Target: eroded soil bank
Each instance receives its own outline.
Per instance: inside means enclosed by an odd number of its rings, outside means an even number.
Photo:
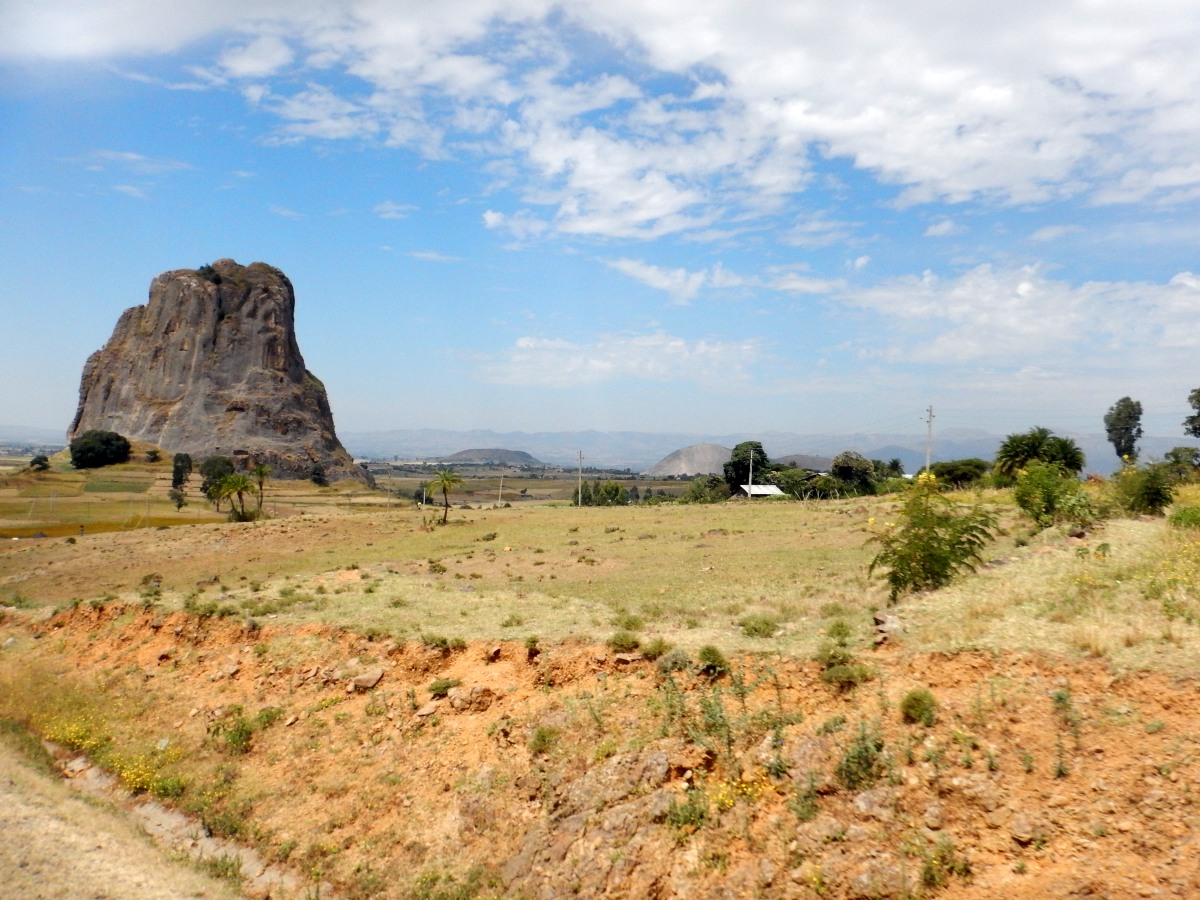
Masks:
[[[111,604],[42,618],[11,612],[0,625],[6,686],[36,694],[56,676],[90,687],[107,711],[112,742],[144,757],[180,789],[170,802],[300,872],[310,885],[329,880],[348,896],[638,896],[891,897],[938,894],[970,898],[1200,896],[1197,804],[1199,695],[1195,683],[1152,673],[1115,677],[1100,663],[970,654],[909,656],[897,646],[859,655],[876,677],[846,692],[822,681],[818,664],[771,657],[730,659],[731,672],[715,678],[695,668],[664,673],[658,663],[592,646],[563,645],[532,653],[521,643],[469,644],[461,648],[380,642],[320,626],[285,630]],[[928,688],[938,704],[932,727],[902,721],[900,702],[912,688]]]

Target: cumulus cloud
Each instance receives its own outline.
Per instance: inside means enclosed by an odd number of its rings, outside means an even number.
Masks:
[[[943,218],[929,225],[924,232],[924,236],[929,237],[938,237],[949,236],[958,233],[959,229],[952,220]]]
[[[259,82],[257,102],[278,116],[282,140],[377,140],[437,157],[467,149],[507,163],[507,180],[532,218],[505,217],[507,223],[538,221],[561,234],[646,239],[681,233],[710,233],[716,224],[786,214],[794,197],[812,187],[814,160],[842,160],[906,204],[940,202],[1040,203],[1075,196],[1094,203],[1190,203],[1200,199],[1200,164],[1192,159],[1200,137],[1200,68],[1193,49],[1200,38],[1200,8],[1186,0],[1147,0],[1138,4],[901,4],[880,0],[854,4],[781,4],[772,0],[643,4],[629,0],[561,5],[550,0],[478,0],[448,14],[436,4],[288,2],[164,4],[155,0],[14,0],[7,5],[2,56],[11,59],[101,59],[174,52],[190,45],[213,57],[206,70],[236,83]],[[800,246],[844,239],[853,225],[800,221],[789,236]],[[218,35],[234,37],[215,53],[201,43]]]
[[[734,341],[690,340],[661,333],[641,335],[602,335],[587,343],[548,338],[522,337],[500,356],[483,367],[480,375],[485,381],[512,385],[569,388],[622,379],[634,379],[664,382],[679,381],[718,385],[747,378],[747,369],[761,357],[759,342],[752,340]]]
[[[1042,264],[1003,268],[982,264],[952,279],[929,273],[890,280],[869,288],[843,291],[837,298],[847,305],[865,310],[890,325],[885,344],[864,348],[864,352],[896,362],[944,364],[993,363],[1014,366],[1036,366],[1049,356],[1064,364],[1070,358],[1094,360],[1119,355],[1131,368],[1136,359],[1151,364],[1173,349],[1191,352],[1200,345],[1200,331],[1194,325],[1200,304],[1200,279],[1191,272],[1181,272],[1164,284],[1118,281],[1075,284],[1051,278]]]
[[[665,269],[634,259],[622,258],[606,262],[608,266],[640,282],[670,295],[673,303],[685,305],[696,295],[707,279],[706,273],[702,271],[691,272],[683,268]]]

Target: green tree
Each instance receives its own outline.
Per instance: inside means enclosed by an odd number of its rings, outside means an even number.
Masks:
[[[78,469],[96,468],[129,461],[131,452],[131,446],[128,440],[116,432],[101,430],[90,430],[71,441],[69,447],[72,466]]]
[[[640,491],[638,485],[634,484],[628,491],[628,501],[631,503],[638,503],[640,500]]]
[[[310,472],[310,479],[312,483],[320,487],[327,487],[329,483],[326,472],[323,466],[319,464],[314,464]]]
[[[33,456],[30,461],[29,468],[38,472],[47,471],[50,467],[49,459],[46,455],[41,454]]]
[[[219,508],[220,504],[219,487],[223,479],[235,472],[235,467],[233,462],[230,458],[222,456],[213,456],[204,460],[200,467],[199,472],[202,477],[200,491]]]
[[[249,518],[246,513],[244,500],[246,494],[253,493],[255,489],[255,484],[251,477],[244,473],[228,474],[218,483],[218,494],[221,499],[229,499],[231,507],[231,516],[240,521],[245,521]],[[238,506],[236,510],[233,509],[233,497],[237,500]]]
[[[1074,440],[1054,435],[1048,428],[1036,427],[1026,432],[1007,436],[1000,446],[995,457],[994,470],[1006,479],[1015,479],[1018,472],[1036,460],[1056,464],[1069,473],[1079,473],[1085,465],[1084,455]]]
[[[176,453],[173,458],[172,471],[172,488],[177,489],[183,489],[187,481],[193,470],[193,461],[189,454],[185,453]]]
[[[443,494],[444,504],[443,524],[447,523],[449,508],[449,493],[463,483],[463,478],[452,470],[438,470],[428,484],[429,489],[435,493],[439,491]]]
[[[1192,407],[1194,411],[1193,415],[1186,417],[1183,422],[1183,428],[1185,435],[1196,437],[1200,437],[1200,387],[1190,392],[1188,399],[1188,404]]]
[[[729,499],[729,490],[726,480],[720,476],[714,475],[700,475],[692,479],[687,490],[681,498],[682,502],[689,503],[716,503]]]
[[[870,564],[869,573],[882,569],[889,588],[889,602],[894,603],[903,592],[935,589],[946,585],[960,572],[972,571],[983,561],[982,550],[992,540],[996,519],[980,506],[966,507],[956,504],[940,492],[935,478],[923,472],[910,488],[898,517],[898,523],[870,539],[880,545],[880,550]]]
[[[1164,454],[1163,465],[1167,467],[1172,479],[1178,482],[1188,482],[1194,480],[1200,467],[1200,448],[1181,446],[1177,446]]]
[[[757,441],[746,441],[738,444],[732,450],[730,460],[724,464],[724,479],[728,487],[727,497],[740,486],[748,484],[752,473],[750,468],[759,475],[758,483],[764,483],[769,461],[761,443]]]
[[[874,479],[876,470],[874,464],[857,452],[851,451],[844,451],[833,458],[830,470],[830,475],[847,485],[853,493],[869,494],[874,492]]]
[[[940,483],[949,485],[955,489],[961,489],[980,480],[988,471],[991,466],[987,461],[979,458],[964,459],[936,462],[931,465],[930,470]]]
[[[1137,455],[1137,443],[1143,435],[1143,430],[1140,424],[1143,410],[1141,403],[1126,396],[1118,400],[1104,416],[1104,421],[1107,437],[1119,458],[1124,461],[1136,460]]]
[[[269,466],[260,463],[251,468],[250,475],[255,481],[257,497],[257,511],[261,512],[264,499],[265,484],[271,475],[271,470]]]
[[[187,504],[186,494],[181,488],[171,488],[168,492],[168,496],[170,500],[175,506],[178,512]]]

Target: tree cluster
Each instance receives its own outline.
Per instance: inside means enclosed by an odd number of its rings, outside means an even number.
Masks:
[[[78,469],[98,468],[109,465],[127,462],[131,454],[131,443],[123,436],[115,432],[103,430],[91,430],[85,432],[70,442],[69,449],[72,466]]]

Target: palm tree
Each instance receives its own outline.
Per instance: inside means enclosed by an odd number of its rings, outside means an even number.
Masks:
[[[1009,435],[1002,443],[996,454],[995,468],[998,473],[1008,478],[1015,478],[1019,471],[1035,460],[1058,465],[1066,472],[1077,474],[1084,468],[1085,462],[1084,454],[1073,439],[1056,436],[1046,427],[1034,427],[1027,432]]]
[[[447,523],[449,508],[448,494],[458,485],[463,484],[463,479],[452,470],[438,470],[427,486],[430,493],[435,493],[440,490],[443,494],[444,500],[444,506],[443,524]]]
[[[220,482],[218,495],[221,499],[237,497],[239,509],[238,518],[245,522],[246,516],[244,504],[244,498],[245,494],[254,492],[255,486],[253,480],[247,475],[243,473],[238,473],[225,476]]]
[[[270,467],[261,463],[255,466],[250,472],[256,483],[257,487],[257,511],[261,512],[264,496],[264,491],[265,483],[268,479],[271,473]]]

